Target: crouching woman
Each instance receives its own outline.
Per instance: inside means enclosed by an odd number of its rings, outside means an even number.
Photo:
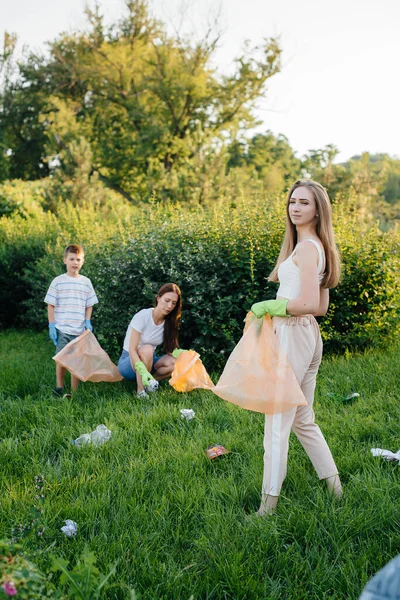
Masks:
[[[133,316],[126,333],[121,356],[118,363],[118,369],[121,375],[127,380],[136,381],[137,385],[137,397],[142,398],[147,397],[148,392],[155,391],[158,387],[158,382],[169,377],[173,371],[176,358],[179,353],[178,331],[181,317],[181,291],[175,283],[167,283],[160,288],[155,298],[155,307],[141,310]],[[162,346],[162,354],[158,355],[156,351],[158,346]]]

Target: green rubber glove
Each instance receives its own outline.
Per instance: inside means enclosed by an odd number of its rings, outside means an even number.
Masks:
[[[135,364],[135,369],[137,373],[141,376],[143,384],[145,387],[150,385],[150,382],[154,379],[150,373],[148,371],[146,367],[142,361],[137,361]]]
[[[287,305],[290,300],[284,299],[280,299],[278,300],[271,300],[259,302],[252,305],[251,310],[257,318],[262,318],[265,314],[269,314],[272,318],[274,316],[285,317],[289,316],[286,311]]]
[[[187,350],[181,349],[176,348],[172,353],[172,355],[175,359],[178,358],[179,355],[183,352],[187,352]]]

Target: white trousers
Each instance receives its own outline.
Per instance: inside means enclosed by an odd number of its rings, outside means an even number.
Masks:
[[[275,332],[280,341],[282,351],[286,353],[289,361],[307,401],[307,406],[301,406],[282,413],[265,416],[264,447],[264,468],[262,493],[266,495],[279,496],[282,484],[286,476],[288,451],[290,431],[292,429],[307,453],[320,479],[324,479],[339,474],[327,443],[319,427],[315,422],[313,407],[316,377],[322,357],[322,341],[317,323],[314,317],[310,315],[289,318],[274,317],[273,322]]]

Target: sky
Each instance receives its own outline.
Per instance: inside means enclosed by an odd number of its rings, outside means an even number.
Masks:
[[[262,122],[257,131],[271,130],[275,134],[284,134],[299,158],[310,150],[334,144],[340,152],[335,162],[341,162],[367,151],[371,153],[387,153],[400,159],[400,128],[399,109],[400,87],[399,69],[400,57],[400,0],[271,0],[151,0],[152,12],[172,30],[181,20],[182,12],[186,15],[186,29],[201,35],[212,17],[218,15],[222,35],[215,57],[215,65],[220,72],[232,72],[235,57],[241,54],[246,39],[255,45],[265,38],[279,36],[282,52],[282,71],[268,81],[266,93],[259,101],[256,115]],[[84,0],[2,0],[0,15],[0,34],[5,30],[18,34],[19,42],[37,50],[45,49],[45,41],[54,39],[61,32],[85,28]],[[100,6],[108,22],[122,15],[125,0],[100,0]]]

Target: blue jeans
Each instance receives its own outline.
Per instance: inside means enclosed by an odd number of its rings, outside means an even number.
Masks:
[[[132,381],[136,381],[136,373],[132,367],[130,360],[129,353],[125,350],[123,350],[118,363],[118,370],[121,375],[126,379]],[[161,357],[157,356],[155,351],[153,355],[153,359],[152,372],[155,368],[155,365]]]

